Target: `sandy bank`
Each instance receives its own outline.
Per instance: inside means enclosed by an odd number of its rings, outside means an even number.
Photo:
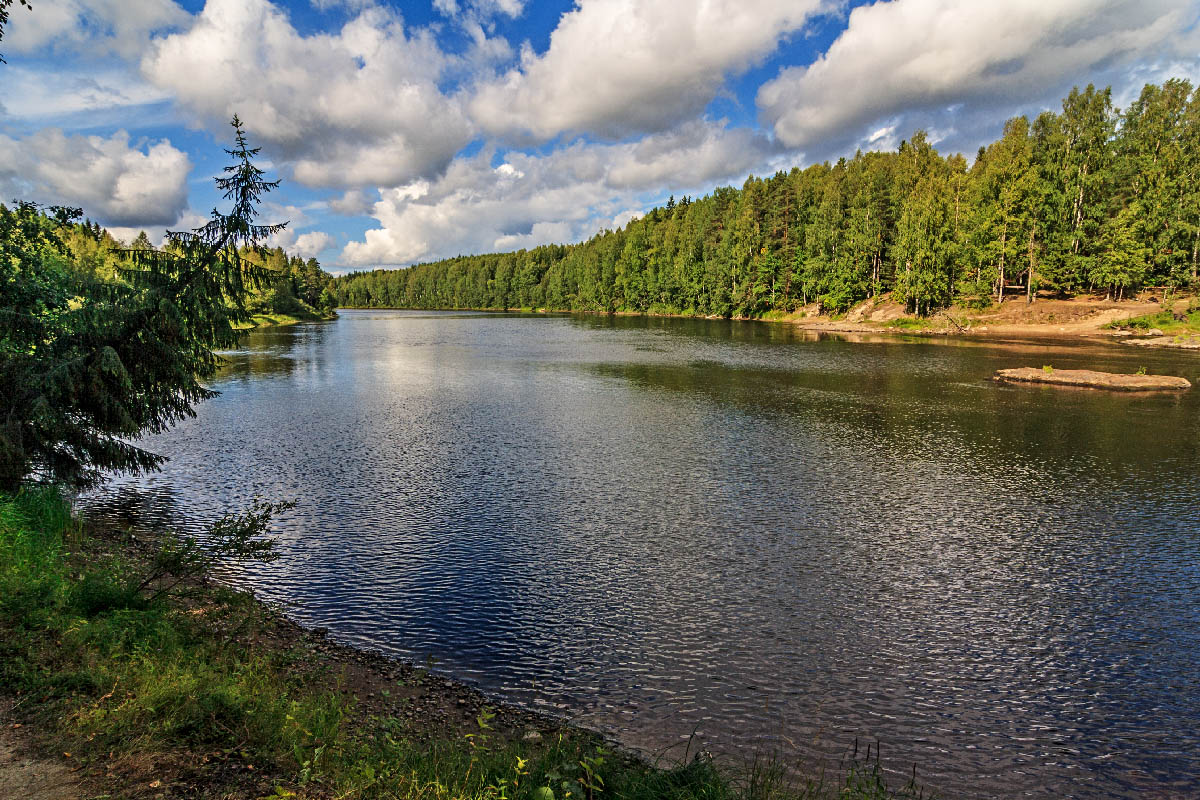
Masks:
[[[1158,312],[1164,309],[1159,297],[1149,294],[1144,297],[1117,302],[1101,296],[1084,296],[1067,299],[1040,296],[1030,303],[1022,296],[1007,299],[1004,303],[980,310],[959,306],[953,306],[924,318],[910,316],[903,305],[884,295],[861,302],[843,316],[836,318],[819,314],[815,305],[783,319],[803,329],[831,333],[877,333],[1027,338],[1132,335],[1127,332],[1116,332],[1105,329],[1111,323]]]

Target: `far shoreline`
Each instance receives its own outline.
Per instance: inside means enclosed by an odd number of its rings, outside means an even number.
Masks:
[[[1153,328],[1141,330],[1119,327],[1121,323],[1169,310],[1173,303],[1187,304],[1191,297],[1162,300],[1152,295],[1144,299],[1112,300],[1083,296],[1067,299],[1037,296],[1031,304],[1023,294],[979,310],[953,306],[925,317],[907,315],[901,306],[885,295],[860,302],[844,314],[831,315],[819,313],[814,304],[788,314],[770,313],[759,317],[706,315],[648,311],[530,308],[439,308],[406,306],[370,307],[340,306],[338,310],[363,311],[465,312],[503,314],[561,314],[777,323],[816,333],[845,334],[879,334],[900,337],[950,337],[968,339],[1046,339],[1111,341],[1153,348],[1200,350],[1200,333],[1187,332],[1173,336]]]

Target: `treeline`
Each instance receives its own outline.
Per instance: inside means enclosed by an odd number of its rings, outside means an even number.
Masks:
[[[1111,89],[1072,89],[1059,112],[1009,120],[1000,139],[980,149],[972,164],[961,154],[942,157],[920,131],[893,152],[857,152],[855,157],[747,180],[740,190],[725,186],[700,199],[671,200],[618,231],[605,230],[582,244],[545,246],[513,253],[467,256],[400,269],[355,273],[335,279],[331,287],[339,305],[353,307],[470,308],[536,308],[755,317],[816,304],[824,311],[839,312],[864,299],[889,291],[912,312],[925,314],[957,301],[982,307],[1017,292],[1031,298],[1041,289],[1065,296],[1097,290],[1118,298],[1146,285],[1176,289],[1196,287],[1200,233],[1200,92],[1184,79],[1148,86],[1123,113],[1113,106]]]
[[[324,270],[315,258],[305,259],[286,253],[282,247],[261,248],[256,252],[243,247],[243,255],[247,262],[270,270],[271,276],[260,286],[251,288],[246,299],[247,308],[252,314],[323,315],[334,309],[337,301],[332,289],[333,276]],[[128,251],[154,249],[144,230],[130,243],[122,242],[97,223],[90,220],[81,222],[55,221],[51,216],[43,215],[46,224],[56,226],[59,238],[65,246],[62,253],[64,265],[93,278],[105,281],[119,280],[122,270],[128,268]],[[170,252],[171,246],[168,242],[165,249]]]

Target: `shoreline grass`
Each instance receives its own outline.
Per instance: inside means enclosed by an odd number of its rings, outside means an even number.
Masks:
[[[268,327],[276,327],[297,324],[302,322],[331,320],[337,318],[335,313],[325,314],[310,312],[294,312],[289,314],[277,313],[252,314],[249,321],[232,324],[234,329],[240,331],[245,331]]]
[[[914,785],[889,789],[877,762],[851,762],[834,783],[803,779],[767,760],[737,771],[703,757],[665,770],[616,753],[597,736],[567,726],[531,737],[522,723],[505,730],[484,705],[465,733],[437,725],[428,712],[408,716],[385,713],[346,683],[350,678],[336,663],[280,633],[276,615],[250,596],[200,578],[182,584],[160,567],[180,563],[178,541],[140,542],[126,532],[91,528],[76,518],[57,490],[30,488],[0,502],[0,696],[6,694],[15,714],[41,732],[32,746],[64,756],[92,790],[124,797],[184,796],[193,797],[396,798],[411,800],[597,800],[604,798],[699,800],[920,797]]]
[[[1156,330],[1167,336],[1189,336],[1200,335],[1200,299],[1194,299],[1182,310],[1168,306],[1160,311],[1150,314],[1115,321],[1104,325],[1105,329],[1144,332]]]
[[[884,327],[895,330],[906,331],[928,331],[936,327],[935,320],[927,317],[900,317],[884,322]]]

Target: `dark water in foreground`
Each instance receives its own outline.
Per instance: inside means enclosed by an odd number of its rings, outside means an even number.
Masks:
[[[1200,388],[1181,395],[1140,396],[994,385],[988,378],[997,367],[1032,366],[1163,372],[1200,380],[1200,354],[1146,352],[1113,344],[819,339],[780,325],[651,319],[347,312],[338,321],[251,334],[196,419],[146,443],[173,459],[161,475],[118,482],[85,502],[104,512],[133,514],[146,523],[207,519],[256,495],[299,500],[281,525],[284,558],[243,578],[266,598],[294,603],[294,616],[349,643],[424,661],[498,695],[571,716],[645,750],[681,755],[688,736],[715,753],[779,752],[808,759],[838,759],[855,741],[881,740],[885,765],[949,796],[1196,797],[1200,786]]]

